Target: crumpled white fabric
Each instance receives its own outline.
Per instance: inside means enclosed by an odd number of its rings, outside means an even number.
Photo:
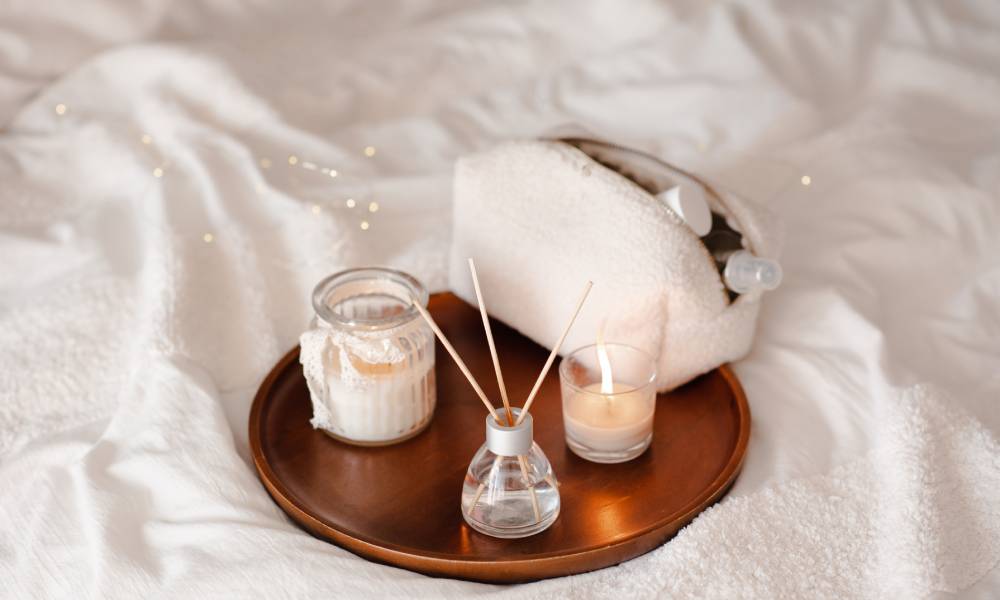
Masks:
[[[479,595],[610,597],[622,589],[659,596],[807,596],[996,597],[1000,588],[996,557],[996,495],[984,499],[980,485],[995,481],[1000,389],[1000,266],[999,16],[994,5],[898,2],[786,6],[770,3],[561,2],[524,4],[301,2],[271,7],[220,2],[119,4],[97,0],[84,9],[39,2],[0,9],[0,514],[0,597],[460,597]],[[777,211],[785,222],[784,283],[762,307],[754,350],[736,365],[755,419],[745,467],[729,498],[649,556],[594,574],[510,588],[431,578],[365,561],[302,533],[275,507],[255,478],[246,450],[246,413],[259,381],[309,324],[308,292],[320,277],[345,266],[380,263],[410,271],[435,290],[445,282],[451,165],[456,157],[512,137],[532,137],[564,122],[582,122],[598,135],[660,156]]]

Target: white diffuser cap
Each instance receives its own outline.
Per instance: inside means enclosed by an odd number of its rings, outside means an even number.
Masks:
[[[490,414],[486,416],[486,446],[494,454],[501,456],[522,456],[527,454],[532,447],[533,439],[533,423],[532,416],[529,412],[521,423],[512,427],[500,425]],[[516,422],[520,412],[520,408],[511,408]],[[505,417],[506,411],[501,407],[497,411],[501,418]]]

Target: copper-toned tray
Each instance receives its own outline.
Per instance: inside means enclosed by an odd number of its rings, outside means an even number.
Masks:
[[[460,512],[460,494],[467,464],[484,440],[484,408],[446,352],[437,347],[437,412],[424,433],[397,445],[376,448],[351,446],[337,441],[310,427],[311,406],[296,347],[277,364],[258,390],[250,415],[249,436],[255,465],[266,488],[282,509],[309,532],[369,559],[428,574],[491,582],[518,582],[584,572],[620,563],[657,547],[726,493],[740,470],[749,437],[750,413],[741,385],[726,365],[658,398],[652,447],[632,462],[615,465],[592,464],[576,456],[565,446],[557,368],[552,369],[533,406],[536,440],[548,456],[561,485],[562,511],[555,523],[542,534],[518,540],[493,539],[467,527]],[[489,395],[497,397],[494,374],[478,311],[449,293],[432,296],[429,310]],[[493,330],[511,399],[525,398],[547,356],[548,351],[496,321]]]

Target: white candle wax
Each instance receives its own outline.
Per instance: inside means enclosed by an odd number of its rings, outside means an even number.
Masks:
[[[615,382],[612,394],[601,394],[601,382],[586,385],[583,392],[574,393],[564,401],[564,423],[567,435],[577,442],[595,451],[606,452],[622,451],[643,443],[652,431],[655,404],[655,395],[641,389],[635,390],[630,386]]]
[[[308,385],[313,406],[312,425],[347,441],[363,444],[383,444],[397,441],[419,432],[430,420],[435,407],[434,336],[421,321],[413,321],[406,326],[394,328],[388,332],[377,332],[357,335],[322,326],[311,329],[300,337],[301,351],[300,358]]]
[[[370,364],[357,360],[352,361],[355,375],[345,379],[342,370],[329,367],[326,379],[327,392],[325,401],[330,417],[327,429],[332,433],[357,442],[375,444],[391,441],[421,429],[431,417],[434,409],[435,390],[433,353],[426,353],[424,359],[395,364],[378,363]]]

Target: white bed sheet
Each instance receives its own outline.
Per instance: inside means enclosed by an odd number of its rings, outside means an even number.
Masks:
[[[483,594],[606,597],[621,592],[701,596],[1000,595],[999,550],[991,535],[1000,525],[1000,409],[1000,11],[994,3],[833,3],[734,2],[368,3],[94,2],[87,4],[19,3],[0,9],[0,511],[0,597],[433,596]],[[574,122],[616,141],[648,151],[774,208],[785,220],[785,284],[766,299],[753,352],[735,366],[750,399],[754,423],[746,466],[729,499],[652,556],[596,574],[512,589],[433,579],[364,561],[303,534],[272,505],[248,462],[245,419],[258,382],[309,321],[308,292],[321,276],[343,267],[380,262],[407,269],[438,290],[446,277],[451,162],[458,156],[510,137],[528,137]],[[806,530],[813,493],[847,481],[883,481],[916,464],[928,489],[971,490],[938,503],[899,484],[882,496],[857,489],[861,517],[882,500],[914,500],[913,512],[963,534],[959,539],[931,535],[887,588],[866,587],[876,574],[835,568],[869,560],[888,570],[901,556],[888,523],[923,531],[903,513],[872,527],[878,538],[824,558],[779,555],[790,534],[768,548],[737,548],[722,527],[742,509],[761,516],[783,498],[794,508],[778,531]],[[731,545],[716,557],[712,543]]]

